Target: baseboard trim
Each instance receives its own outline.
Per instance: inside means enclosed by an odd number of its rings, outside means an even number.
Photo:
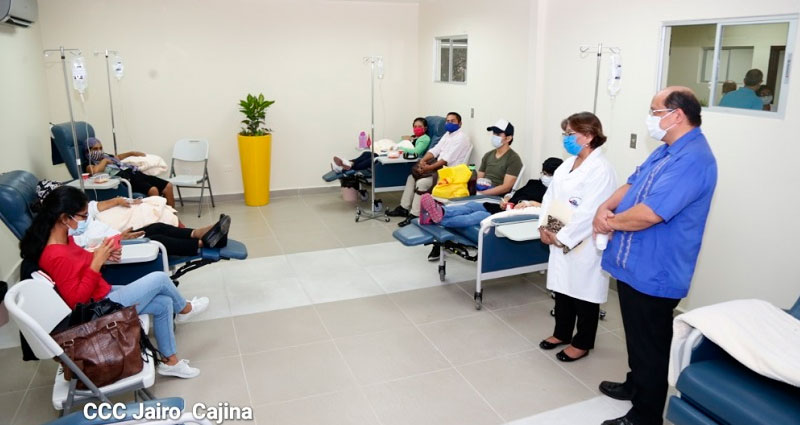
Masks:
[[[320,186],[318,187],[311,187],[292,189],[283,189],[270,191],[270,198],[278,198],[294,196],[319,194],[336,193],[340,191],[340,186]],[[215,201],[244,201],[244,193],[235,193],[231,194],[214,195]],[[196,202],[200,200],[200,196],[183,196],[183,201]],[[206,195],[204,198],[204,202],[210,203],[210,197]]]

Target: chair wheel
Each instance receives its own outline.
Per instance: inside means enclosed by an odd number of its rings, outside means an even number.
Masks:
[[[475,306],[476,310],[481,310],[482,308],[482,293],[475,292],[477,293],[474,294]]]
[[[550,312],[550,316],[555,317],[555,309],[551,309]]]
[[[355,221],[356,223],[359,222],[359,218],[361,218],[357,215],[355,218]]]
[[[599,313],[599,320],[605,320],[606,316],[606,311],[602,310]]]
[[[444,282],[445,280],[446,272],[446,268],[444,265],[440,265],[438,268],[440,281]]]
[[[390,217],[386,216],[384,219],[384,221],[388,223],[389,221],[390,223]]]

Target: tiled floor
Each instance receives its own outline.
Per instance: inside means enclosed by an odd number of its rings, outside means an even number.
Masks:
[[[458,259],[448,261],[448,281],[459,284],[440,284],[435,265],[426,262],[426,248],[405,248],[390,237],[397,224],[374,221],[354,223],[351,207],[332,194],[274,198],[268,206],[253,209],[227,201],[197,220],[195,206],[188,204],[182,219],[189,227],[211,222],[220,211],[233,217],[231,236],[246,243],[251,257],[247,261],[221,263],[200,269],[182,277],[180,289],[186,296],[209,295],[212,308],[195,322],[179,325],[176,332],[180,353],[203,371],[197,379],[185,380],[158,377],[153,389],[157,396],[181,396],[190,404],[201,401],[212,404],[224,401],[239,406],[253,406],[258,424],[499,424],[517,420],[526,424],[563,423],[597,423],[597,419],[617,416],[627,408],[598,397],[597,385],[601,379],[623,379],[626,357],[618,306],[613,293],[609,297],[607,321],[601,322],[596,349],[584,360],[569,365],[555,360],[554,353],[540,350],[537,342],[551,333],[553,324],[549,312],[552,302],[544,288],[544,276],[538,273],[486,282],[483,311],[476,311],[473,304],[474,265]],[[18,348],[0,349],[0,424],[36,425],[57,416],[49,401],[54,362],[21,363]],[[595,411],[589,422],[551,422],[552,410],[575,404],[577,409]]]

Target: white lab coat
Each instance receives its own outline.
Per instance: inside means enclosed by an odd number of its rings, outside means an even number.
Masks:
[[[573,156],[565,160],[554,173],[553,179],[544,196],[541,209],[540,227],[546,226],[548,214],[559,219],[566,224],[556,235],[559,241],[573,250],[564,255],[563,249],[551,244],[547,278],[547,289],[579,299],[599,304],[607,301],[608,277],[601,270],[602,251],[598,250],[592,237],[592,222],[597,209],[617,188],[615,171],[601,150],[597,149],[591,153],[578,168],[570,172],[577,157]]]

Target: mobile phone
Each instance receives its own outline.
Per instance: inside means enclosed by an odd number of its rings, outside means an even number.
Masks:
[[[116,250],[121,249],[121,244],[120,240],[122,235],[118,234],[108,238],[109,239],[113,241],[112,249]]]

